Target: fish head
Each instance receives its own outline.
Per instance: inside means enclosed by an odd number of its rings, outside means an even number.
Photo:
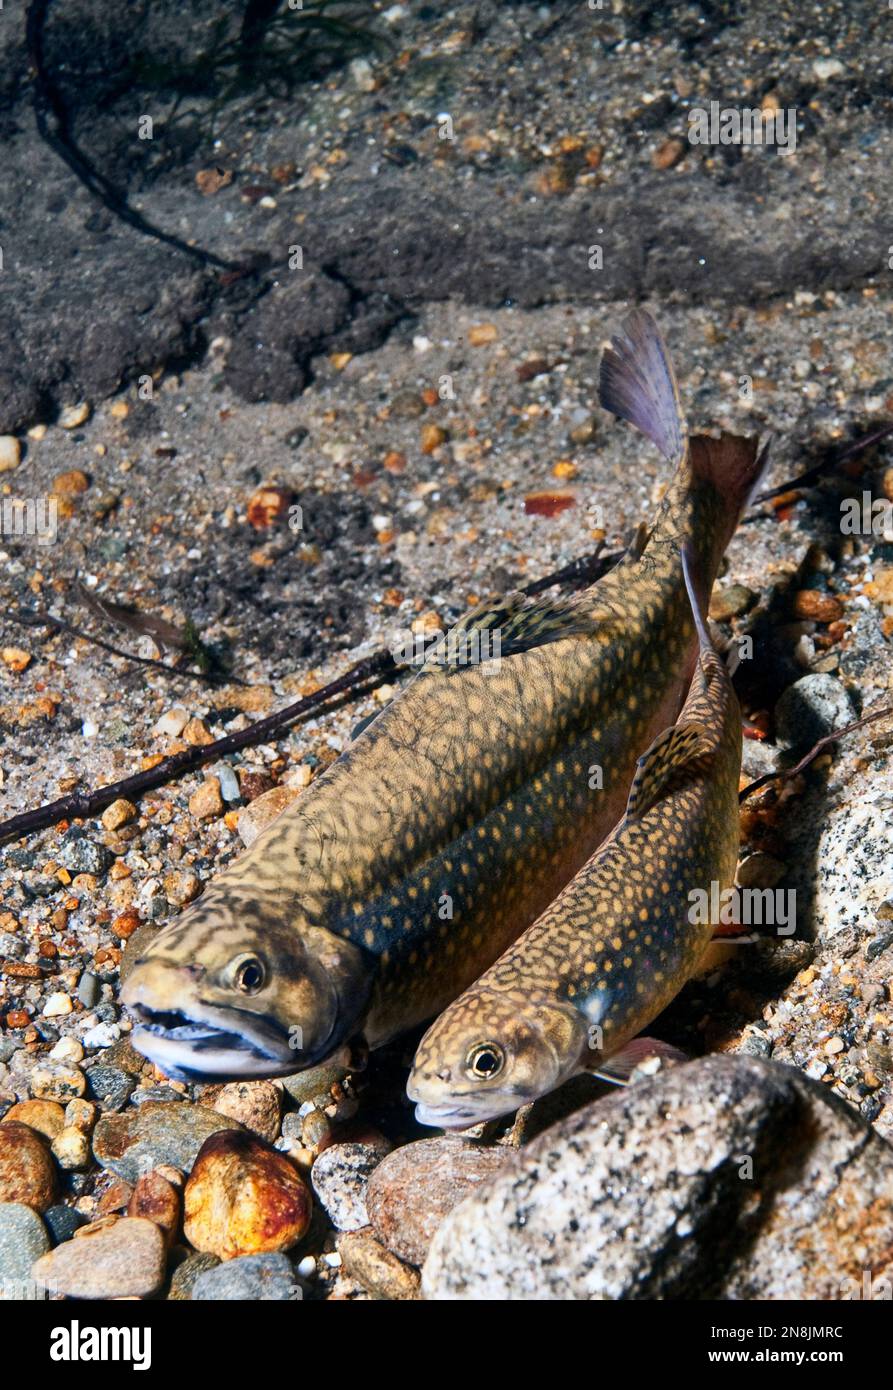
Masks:
[[[519,997],[484,987],[468,991],[437,1019],[419,1044],[407,1086],[407,1094],[416,1105],[416,1118],[423,1124],[446,1129],[461,1129],[514,1111],[554,1089],[579,1069],[579,1062],[586,1045],[586,1022],[576,1010],[552,998]]]
[[[312,1066],[328,1057],[354,1030],[368,991],[368,970],[357,947],[328,930],[294,919],[285,921],[255,900],[240,904],[237,896],[224,898],[212,894],[158,934],[128,969],[120,998],[134,1020],[133,1045],[169,1076],[188,1081],[283,1075]]]

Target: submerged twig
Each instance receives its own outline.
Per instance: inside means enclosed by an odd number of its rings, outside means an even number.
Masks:
[[[119,658],[178,677],[211,684],[245,684],[239,678],[182,668],[155,658],[143,657],[126,651],[69,623],[45,611],[32,611],[21,609],[8,615],[11,620],[27,626],[45,626],[85,641],[102,649]]]
[[[801,772],[827,747],[849,734],[886,716],[893,715],[893,704],[871,712],[864,717],[828,734],[819,740],[813,747],[794,767],[764,774],[746,787],[739,793],[739,802],[743,802],[759,788],[773,781],[792,778]]]

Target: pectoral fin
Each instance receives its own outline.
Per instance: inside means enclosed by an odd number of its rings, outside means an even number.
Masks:
[[[626,813],[626,821],[640,818],[655,805],[689,773],[693,765],[712,750],[704,725],[697,723],[676,724],[662,732],[637,762],[637,768],[631,787]]]

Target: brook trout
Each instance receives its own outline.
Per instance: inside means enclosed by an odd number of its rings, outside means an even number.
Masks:
[[[170,1075],[186,1078],[277,1075],[316,1065],[347,1040],[362,1039],[372,1048],[436,1014],[472,983],[541,912],[588,858],[621,815],[638,753],[678,714],[698,650],[679,565],[679,546],[688,542],[709,585],[757,474],[756,441],[732,436],[688,438],[672,368],[655,322],[646,312],[634,312],[603,357],[599,397],[604,407],[640,427],[676,469],[648,536],[619,566],[573,599],[527,601],[516,595],[470,612],[451,633],[445,649],[463,651],[456,638],[499,637],[499,656],[490,660],[430,660],[337,761],[135,961],[120,996],[136,1020],[133,1044]]]
[[[742,744],[740,709],[726,667],[712,647],[685,565],[700,641],[700,657],[678,722],[659,736],[638,763],[625,818],[539,920],[470,988],[437,1019],[419,1044],[407,1089],[421,1124],[458,1129],[517,1110],[582,1071],[599,1072],[666,1007],[694,971],[716,928],[694,907],[715,883],[722,894],[734,881],[739,840],[738,791]]]

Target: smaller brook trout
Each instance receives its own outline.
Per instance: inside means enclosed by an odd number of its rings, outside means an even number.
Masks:
[[[739,839],[738,788],[742,752],[741,713],[726,666],[713,647],[702,614],[707,604],[695,595],[691,551],[684,549],[681,560],[699,639],[699,660],[678,722],[660,734],[637,764],[625,817],[549,908],[485,974],[438,1018],[420,1042],[407,1088],[421,1124],[459,1129],[518,1110],[580,1072],[624,1075],[624,1050],[642,1053],[642,1043],[629,1043],[666,1007],[694,972],[715,930],[690,909],[695,890],[727,889],[734,880]]]

